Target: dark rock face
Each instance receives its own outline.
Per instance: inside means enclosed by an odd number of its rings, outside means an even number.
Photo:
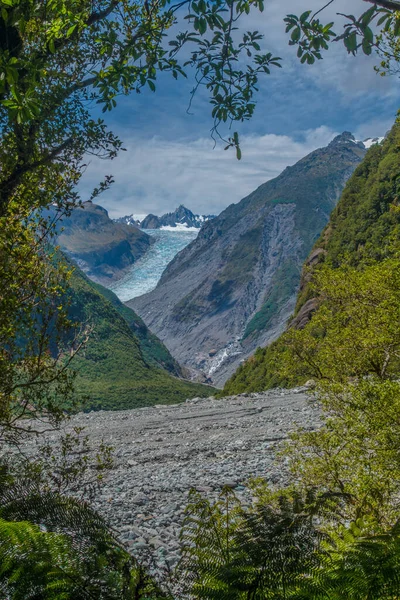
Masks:
[[[161,227],[160,220],[161,219],[157,216],[152,214],[150,214],[140,223],[140,227],[144,229],[157,229]]]
[[[123,223],[131,226],[140,227],[140,220],[136,219],[133,215],[126,215],[128,216],[120,217],[113,220],[117,223]]]
[[[174,356],[187,367],[201,369],[219,386],[236,370],[239,363],[253,352],[256,347],[273,341],[283,330],[294,308],[300,279],[301,266],[327,222],[347,180],[364,156],[365,149],[362,143],[357,143],[351,134],[346,132],[336,138],[326,147],[313,152],[291,167],[286,168],[280,176],[264,184],[236,205],[231,205],[216,218],[205,223],[194,241],[175,257],[167,268],[155,290],[127,303],[139,313],[151,330],[161,338]]]
[[[101,283],[108,283],[121,277],[127,268],[135,262],[149,249],[152,239],[144,232],[134,227],[121,223],[116,223],[109,218],[108,213],[104,208],[91,202],[85,202],[82,207],[73,210],[70,217],[64,217],[58,228],[57,243],[64,252],[75,261],[90,278]]]

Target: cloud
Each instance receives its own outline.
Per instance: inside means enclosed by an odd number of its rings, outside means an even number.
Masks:
[[[83,179],[82,190],[87,193],[104,174],[105,165],[117,181],[108,192],[103,195],[99,201],[114,217],[134,213],[149,213],[162,214],[175,208],[181,203],[198,213],[218,213],[233,202],[237,202],[264,182],[278,175],[286,166],[291,165],[316,148],[326,145],[337,133],[326,127],[321,127],[317,129],[303,132],[296,140],[289,136],[268,134],[260,136],[252,135],[245,136],[241,141],[243,156],[241,161],[236,160],[232,151],[224,151],[221,146],[214,147],[211,139],[205,138],[189,141],[170,141],[156,137],[146,140],[132,140],[124,141],[128,151],[123,153],[112,163],[107,165],[102,161],[93,161]]]
[[[316,148],[326,145],[335,134],[344,130],[353,131],[358,139],[385,134],[393,122],[397,107],[398,78],[381,78],[373,71],[374,59],[360,55],[355,58],[348,56],[341,43],[333,44],[323,60],[311,66],[300,65],[293,48],[289,46],[283,18],[288,12],[298,14],[308,9],[317,10],[324,4],[324,0],[267,0],[263,14],[252,11],[240,25],[240,29],[257,29],[265,34],[264,48],[284,58],[284,68],[275,70],[261,82],[256,111],[252,121],[237,125],[242,139],[243,160],[238,162],[230,151],[224,152],[220,144],[213,150],[213,142],[207,135],[211,123],[209,102],[203,89],[195,100],[190,117],[185,111],[192,84],[189,80],[171,81],[165,73],[161,74],[156,95],[149,92],[121,99],[117,110],[111,114],[109,125],[119,134],[127,150],[111,163],[93,160],[83,180],[82,190],[87,194],[106,172],[114,175],[116,182],[99,200],[114,216],[152,212],[158,214],[172,210],[181,203],[200,213],[217,213],[231,203],[236,202],[266,181]],[[351,11],[358,16],[366,9],[364,0],[336,0],[320,17],[324,21],[338,19],[335,13]],[[343,24],[339,18],[335,31],[340,34]]]

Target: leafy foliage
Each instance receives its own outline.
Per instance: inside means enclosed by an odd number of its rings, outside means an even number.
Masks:
[[[291,32],[289,44],[297,47],[297,55],[302,63],[313,64],[316,59],[321,60],[323,51],[328,50],[330,41],[342,41],[349,54],[356,55],[360,49],[365,55],[370,55],[375,50],[384,57],[379,70],[383,75],[390,71],[390,61],[399,59],[396,49],[400,32],[400,22],[399,18],[400,2],[388,0],[365,0],[373,5],[359,16],[349,14],[343,15],[346,19],[343,34],[337,35],[331,28],[335,26],[334,22],[323,24],[318,17],[326,8],[335,3],[335,0],[330,0],[316,12],[306,11],[299,16],[291,14],[284,19],[286,23],[286,32]]]
[[[193,491],[182,530],[183,554],[180,569],[192,595],[196,598],[244,599],[249,598],[290,598],[290,590],[295,589],[303,573],[311,569],[314,561],[314,552],[318,544],[319,535],[309,514],[304,512],[305,502],[299,495],[291,499],[282,497],[275,506],[258,501],[253,508],[243,507],[230,489],[224,489],[217,503],[212,504]]]
[[[336,600],[365,598],[395,600],[400,588],[398,573],[400,555],[398,523],[386,530],[368,516],[342,525],[338,524],[340,510],[350,501],[346,496],[322,494],[310,489],[306,494],[290,491],[273,493],[262,485],[252,487],[253,505],[241,504],[231,490],[224,490],[217,502],[211,503],[193,492],[182,533],[184,554],[178,571],[186,585],[189,597],[197,599],[259,599]]]
[[[86,336],[85,326],[72,327],[63,300],[70,275],[68,269],[58,264],[55,256],[37,238],[34,227],[31,223],[25,224],[16,219],[8,219],[6,228],[0,228],[0,374],[0,440],[12,441],[27,429],[20,421],[27,417],[36,418],[46,413],[54,426],[62,419],[62,409],[57,403],[57,396],[63,396],[66,402],[72,403],[72,375],[67,368]],[[67,330],[70,338],[67,354],[63,340]]]
[[[3,479],[0,494],[0,589],[4,596],[13,600],[33,598],[54,599],[108,599],[160,599],[165,597],[154,582],[118,542],[104,521],[84,503],[52,493],[42,493],[20,485],[6,484]]]

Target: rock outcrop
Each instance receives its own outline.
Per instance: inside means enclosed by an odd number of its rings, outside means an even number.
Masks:
[[[91,202],[84,202],[81,208],[74,209],[69,217],[64,217],[57,225],[57,243],[65,254],[74,260],[89,277],[97,282],[107,284],[122,277],[128,268],[138,260],[149,248],[152,242],[152,238],[137,228],[121,223],[117,223],[110,219],[106,210],[102,207]],[[51,208],[50,214],[55,215],[55,209]]]

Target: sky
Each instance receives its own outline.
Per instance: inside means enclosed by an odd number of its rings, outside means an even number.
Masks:
[[[264,13],[253,12],[239,26],[247,30],[258,30],[263,33],[262,50],[271,52],[283,58],[283,68],[275,70],[261,80],[255,114],[251,121],[234,125],[241,138],[242,161],[236,160],[234,151],[224,151],[224,144],[215,144],[209,132],[212,126],[211,109],[205,94],[200,93],[187,112],[192,81],[178,80],[164,74],[159,80],[155,94],[149,90],[119,99],[117,108],[105,117],[109,127],[120,136],[126,151],[110,162],[91,159],[81,183],[82,198],[87,197],[105,174],[112,174],[116,183],[96,201],[109,211],[110,216],[161,214],[172,211],[181,203],[197,214],[218,214],[229,205],[238,201],[266,181],[278,175],[286,166],[291,165],[316,148],[327,145],[335,135],[348,130],[359,139],[384,135],[394,122],[398,106],[399,81],[396,76],[382,78],[373,71],[378,57],[350,56],[339,42],[334,44],[322,60],[313,65],[301,65],[295,55],[295,50],[289,46],[283,18],[288,13],[298,14],[308,9],[316,10],[326,3],[321,0],[266,0]],[[325,21],[332,17],[337,20],[336,33],[342,32],[343,22],[335,13],[360,14],[369,7],[363,0],[336,0],[321,17]]]

